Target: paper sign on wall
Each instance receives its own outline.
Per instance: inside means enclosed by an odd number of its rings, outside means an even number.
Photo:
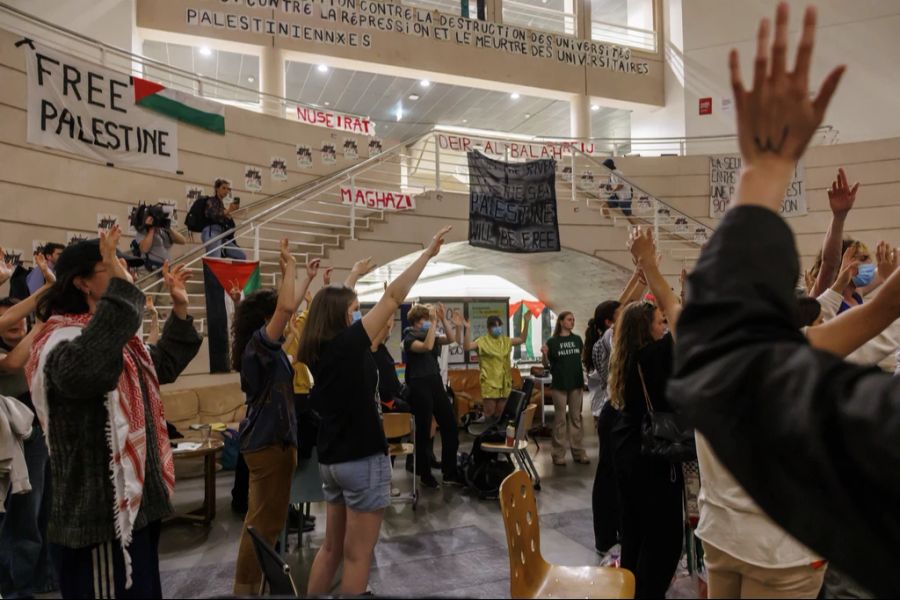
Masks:
[[[14,248],[4,248],[3,255],[3,260],[10,265],[15,266],[22,263],[23,250]]]
[[[720,218],[725,214],[735,191],[739,179],[742,163],[740,154],[710,156],[710,193],[709,216],[713,218]],[[787,187],[780,212],[783,217],[792,217],[806,215],[808,211],[805,193],[805,167],[803,159],[796,164],[793,176]]]
[[[712,97],[707,97],[705,98],[699,98],[699,115],[707,115],[712,114]]]
[[[245,166],[244,176],[245,184],[244,188],[252,192],[258,192],[262,190],[262,173],[260,168],[247,165],[249,166]]]
[[[100,229],[107,230],[118,223],[118,218],[116,215],[101,213],[97,213],[97,228]]]
[[[321,110],[313,108],[298,106],[296,114],[298,120],[303,123],[351,133],[369,136],[375,136],[375,123],[367,118]]]
[[[373,139],[369,141],[368,148],[368,156],[371,157],[381,154],[383,151],[383,144],[382,140],[378,139]]]
[[[355,139],[349,138],[345,138],[343,145],[343,152],[345,160],[356,160],[358,157],[358,145]]]
[[[91,236],[83,232],[66,231],[66,246],[72,245],[79,242],[84,241],[91,239]]]
[[[53,148],[115,165],[175,172],[178,168],[178,123],[135,104],[134,86],[130,77],[36,43],[22,46],[26,53],[27,87],[27,143]]]
[[[288,177],[286,159],[279,157],[272,157],[270,160],[270,176],[273,181],[287,181]]]
[[[324,141],[321,147],[322,159],[323,164],[335,164],[336,160],[336,149],[334,144],[329,141]]]
[[[295,151],[297,167],[306,169],[311,168],[313,163],[312,150],[309,146],[303,145],[296,145],[296,149]]]

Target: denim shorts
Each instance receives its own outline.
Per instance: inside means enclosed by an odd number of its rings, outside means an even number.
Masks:
[[[373,512],[387,507],[390,503],[391,464],[389,457],[383,454],[377,454],[358,460],[328,465],[320,464],[319,468],[323,483],[323,489],[326,502],[343,505],[357,512]]]

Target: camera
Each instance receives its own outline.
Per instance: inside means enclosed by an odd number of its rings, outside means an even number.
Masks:
[[[137,207],[133,208],[129,217],[131,226],[136,230],[141,232],[146,231],[147,227],[155,227],[165,229],[171,228],[171,218],[166,209],[166,205],[162,203],[158,203],[153,205],[148,205],[142,202]],[[148,216],[151,220],[151,223],[147,224]]]

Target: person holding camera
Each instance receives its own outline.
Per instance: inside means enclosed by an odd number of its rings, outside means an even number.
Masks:
[[[201,238],[204,244],[226,231],[234,229],[235,225],[231,215],[240,208],[240,198],[235,198],[226,206],[224,202],[225,198],[231,195],[231,185],[226,179],[217,179],[214,184],[214,195],[208,198],[205,209],[205,215],[208,222],[201,232]],[[236,246],[233,234],[224,239],[218,240],[211,246],[207,245],[210,257],[246,260],[246,254]]]
[[[165,261],[169,260],[169,250],[173,244],[185,244],[186,240],[183,235],[171,228],[171,219],[165,212],[161,206],[157,205],[151,207],[146,211],[142,226],[137,228],[138,232],[142,236],[138,244],[141,255],[144,259],[147,271],[155,271],[161,268]]]

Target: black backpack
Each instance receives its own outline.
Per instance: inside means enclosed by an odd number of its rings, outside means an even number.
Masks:
[[[211,224],[209,220],[206,216],[206,210],[209,196],[200,196],[192,203],[188,212],[185,218],[185,225],[189,231],[200,233],[205,228]]]
[[[460,470],[468,487],[482,499],[495,499],[499,497],[499,489],[503,480],[514,471],[515,467],[507,454],[501,454],[482,451],[481,443],[503,443],[506,438],[506,425],[509,419],[517,423],[521,414],[528,405],[528,399],[534,382],[526,379],[523,391],[513,390],[508,399],[502,415],[498,423],[480,434],[474,440],[471,453],[461,459]]]

